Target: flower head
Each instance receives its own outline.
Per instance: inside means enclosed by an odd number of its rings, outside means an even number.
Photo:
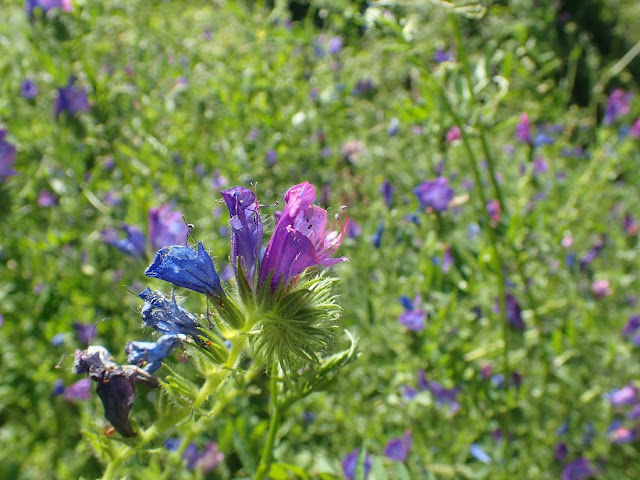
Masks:
[[[72,5],[71,0],[25,0],[25,10],[30,19],[34,16],[34,12],[36,8],[41,8],[45,13],[50,10],[59,8],[65,11],[72,11]]]
[[[311,205],[316,196],[314,188],[308,181],[290,188],[285,195],[285,208],[264,254],[260,272],[260,286],[271,274],[271,289],[274,290],[282,280],[285,286],[297,275],[310,267],[318,265],[328,267],[347,260],[343,257],[333,258],[331,256],[341,244],[348,222],[348,218],[344,222],[340,233],[327,230],[327,211],[320,207]]]
[[[21,93],[24,99],[32,99],[38,94],[38,90],[37,86],[33,80],[27,78],[22,82],[21,87]]]
[[[615,121],[618,116],[628,113],[630,109],[630,103],[632,95],[631,92],[626,92],[621,89],[615,89],[608,98],[603,120],[605,125],[609,125]]]
[[[479,461],[486,464],[491,463],[491,457],[483,450],[481,446],[476,443],[472,443],[470,446],[470,454]]]
[[[356,469],[360,452],[358,447],[344,457],[342,463],[343,472],[346,477],[350,480],[354,480],[355,478]],[[364,463],[364,474],[365,480],[372,466],[372,460],[370,456],[366,455]]]
[[[569,463],[563,468],[561,476],[561,480],[585,480],[592,477],[595,473],[588,459],[583,458],[579,458]]]
[[[79,380],[68,387],[62,392],[62,396],[65,400],[70,401],[82,401],[90,399],[91,393],[91,381],[88,377],[83,379]]]
[[[221,192],[229,211],[232,234],[231,240],[232,252],[232,263],[237,276],[238,260],[250,284],[259,260],[263,237],[263,229],[262,222],[259,212],[259,206],[255,194],[247,188],[237,186]]]
[[[424,330],[425,326],[426,312],[420,308],[421,296],[417,296],[412,303],[405,295],[400,300],[405,308],[405,312],[398,317],[400,323],[409,330],[418,332]]]
[[[144,233],[138,228],[134,226],[123,224],[120,229],[125,233],[125,238],[119,238],[117,233],[114,229],[102,230],[102,238],[103,242],[114,247],[127,254],[136,257],[145,257],[145,246],[146,242]]]
[[[186,288],[210,296],[224,296],[224,291],[211,258],[204,249],[203,243],[199,242],[196,250],[186,246],[170,246],[160,249],[156,254],[152,262],[146,270],[145,275],[163,280],[180,287]]]
[[[515,139],[520,142],[530,144],[533,142],[530,129],[530,125],[529,118],[527,113],[522,113],[520,117],[519,121],[516,127]]]

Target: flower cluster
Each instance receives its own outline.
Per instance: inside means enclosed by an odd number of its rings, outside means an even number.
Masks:
[[[230,215],[231,239],[231,259],[235,270],[236,286],[223,285],[212,260],[201,241],[194,247],[186,245],[187,230],[173,228],[181,215],[165,207],[151,210],[149,234],[153,246],[173,241],[177,243],[159,248],[145,275],[206,295],[215,311],[213,317],[215,324],[202,324],[200,320],[178,303],[174,291],[169,297],[148,287],[138,295],[145,302],[140,311],[144,324],[163,334],[156,342],[129,342],[126,347],[128,365],[118,365],[104,347],[92,346],[77,352],[73,372],[87,375],[99,385],[97,391],[105,406],[105,416],[124,437],[136,435],[127,418],[135,396],[134,381],[143,382],[156,387],[158,381],[153,375],[172,351],[188,343],[201,350],[215,364],[233,367],[233,341],[251,339],[256,360],[268,369],[278,363],[286,373],[306,362],[318,362],[317,354],[331,345],[339,312],[332,289],[333,279],[318,275],[305,275],[308,269],[331,266],[347,260],[333,255],[341,243],[348,225],[346,213],[339,232],[328,229],[327,210],[313,205],[316,190],[310,183],[304,182],[289,189],[285,196],[286,204],[262,257],[263,226],[256,195],[249,189],[237,186],[221,192]],[[123,228],[128,238],[110,242],[128,253],[143,255],[145,247],[144,233],[133,235],[133,227]]]

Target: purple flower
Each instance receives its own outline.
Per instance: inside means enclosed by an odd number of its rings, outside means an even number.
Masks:
[[[474,458],[483,463],[487,464],[491,463],[491,458],[477,443],[472,443],[470,446],[470,453]]]
[[[38,197],[38,206],[45,208],[55,206],[57,203],[57,197],[51,192],[47,190],[41,190]]]
[[[563,469],[561,475],[561,480],[585,480],[592,477],[595,473],[588,459],[579,458],[567,464]]]
[[[352,95],[356,97],[362,96],[366,96],[371,94],[374,92],[375,88],[373,81],[369,78],[364,78],[366,79],[361,79],[357,81],[352,91]]]
[[[224,296],[224,292],[219,278],[215,270],[212,259],[204,249],[202,242],[198,242],[197,250],[186,246],[171,246],[160,249],[156,254],[152,262],[146,270],[145,275],[163,280],[180,287],[186,288],[210,296]]]
[[[218,443],[213,441],[205,445],[203,452],[198,456],[193,469],[201,470],[203,473],[207,473],[213,470],[224,460],[225,456],[219,449]]]
[[[328,51],[331,55],[335,55],[339,53],[341,51],[342,45],[342,38],[338,36],[334,36],[329,40],[328,47]]]
[[[519,122],[516,127],[515,139],[523,143],[532,144],[532,139],[531,135],[530,128],[529,118],[527,113],[522,113],[520,117]]]
[[[0,129],[0,177],[12,176],[17,174],[13,167],[15,160],[16,154],[16,150],[15,146],[9,143],[4,139],[7,133],[5,129]]]
[[[623,219],[622,226],[624,231],[627,235],[632,237],[638,234],[639,227],[637,221],[631,215],[627,213]]]
[[[168,204],[163,206],[150,208],[148,220],[149,222],[149,241],[153,250],[158,250],[164,247],[175,245],[181,245],[186,243],[188,238],[189,230],[184,220],[181,212],[174,212]]]
[[[389,209],[392,202],[393,194],[395,190],[388,179],[385,179],[380,187],[380,191],[386,204]]]
[[[21,84],[21,93],[24,99],[33,99],[37,95],[38,91],[36,84],[32,80],[27,78]]]
[[[623,444],[633,442],[637,437],[637,428],[630,429],[624,426],[621,421],[617,420],[610,425],[608,431],[609,437],[613,443],[618,444]]]
[[[130,364],[139,366],[149,373],[152,373],[159,369],[165,358],[176,348],[181,345],[180,339],[174,335],[164,335],[155,342],[146,342],[138,341],[128,342],[124,351],[128,354],[127,362]]]
[[[342,462],[342,467],[344,475],[350,480],[355,480],[355,476],[358,458],[360,453],[358,447],[351,452],[345,456]],[[372,465],[372,461],[371,457],[367,454],[365,458],[364,465],[364,476],[366,480]]]
[[[265,161],[268,167],[269,165],[270,167],[275,165],[277,161],[277,154],[275,150],[271,149],[269,150],[268,150],[265,156]]]
[[[450,52],[443,49],[438,49],[434,54],[434,61],[438,64],[445,62],[451,61],[452,59],[452,55]]]
[[[445,244],[441,265],[441,269],[443,273],[448,273],[453,265],[455,264],[455,260],[451,252],[451,247]]]
[[[65,389],[64,383],[62,379],[57,379],[54,383],[52,391],[52,396],[56,396],[61,395],[64,393]]]
[[[221,192],[227,206],[230,217],[229,223],[232,230],[231,244],[232,250],[232,263],[237,276],[237,270],[238,260],[250,285],[252,285],[254,272],[260,255],[263,237],[263,228],[259,210],[259,206],[254,192],[244,187],[237,186]]]
[[[407,431],[402,437],[398,437],[390,440],[385,447],[384,452],[385,456],[394,461],[405,462],[411,449],[412,443],[412,436],[410,431]]]
[[[640,325],[640,315],[636,314],[632,314],[623,328],[622,333],[625,337],[632,339],[633,343],[636,345],[640,345],[640,331],[639,333]]]
[[[629,112],[630,108],[629,104],[632,97],[631,92],[626,92],[620,89],[616,89],[610,95],[606,106],[603,120],[605,125],[609,125],[615,121],[617,117],[618,117]]]
[[[559,442],[555,447],[554,452],[554,456],[556,460],[556,461],[561,462],[565,459],[568,453],[568,448],[565,442]]]
[[[585,255],[580,261],[580,271],[584,271],[589,264],[593,262],[599,255],[605,244],[604,238],[600,238],[594,245]]]
[[[445,138],[446,142],[450,144],[456,141],[461,139],[461,132],[459,127],[457,126],[452,126],[446,133]]]
[[[54,108],[54,113],[57,120],[64,111],[70,116],[72,116],[80,112],[89,111],[90,108],[88,100],[87,92],[85,88],[79,89],[73,85],[76,81],[75,77],[71,77],[68,82],[67,87],[58,87],[58,95],[55,101]]]
[[[506,317],[509,324],[513,327],[519,330],[524,330],[525,326],[521,314],[521,309],[519,304],[516,299],[512,294],[508,293],[505,297],[506,313]]]
[[[406,310],[398,318],[399,322],[408,329],[412,331],[422,331],[425,327],[426,314],[424,310],[419,308],[421,301],[421,297],[417,295],[412,304],[406,296],[402,296],[400,300]]]
[[[619,389],[615,389],[605,395],[613,407],[635,405],[638,401],[638,391],[633,385],[629,384]]]
[[[640,137],[640,116],[633,124],[630,129],[629,133],[632,138],[636,139]]]
[[[72,11],[72,5],[71,0],[25,0],[25,10],[30,19],[34,16],[34,10],[37,8],[41,8],[45,13],[50,10],[58,8],[67,11]]]
[[[82,401],[89,400],[91,396],[91,381],[88,377],[83,379],[79,380],[66,388],[62,394],[63,398],[68,401]]]
[[[318,265],[328,267],[347,260],[342,257],[330,258],[341,244],[348,222],[348,217],[341,226],[343,230],[339,233],[327,230],[327,211],[322,208],[311,205],[316,195],[314,187],[307,181],[290,188],[285,195],[285,208],[265,252],[262,262],[260,274],[260,286],[271,274],[271,289],[274,290],[282,280],[285,286],[297,275],[310,267]]]
[[[87,345],[96,337],[97,329],[95,324],[85,324],[77,322],[73,322],[73,326],[76,330],[79,343]]]
[[[605,279],[601,280],[597,280],[593,282],[591,288],[592,292],[596,298],[600,299],[605,297],[611,295],[612,291],[610,287],[610,282]]]
[[[110,229],[102,231],[102,240],[108,245],[114,246],[126,254],[137,257],[145,257],[145,246],[146,242],[144,234],[141,230],[136,227],[124,224],[121,227],[125,234],[125,238],[118,238],[115,230]]]
[[[454,191],[449,185],[447,177],[439,177],[431,181],[426,181],[416,187],[413,191],[419,201],[421,209],[435,210],[439,212],[447,210],[450,202],[454,196]]]
[[[459,410],[460,406],[457,400],[457,397],[460,391],[459,387],[455,387],[448,389],[438,382],[434,381],[430,381],[426,379],[425,371],[419,371],[418,386],[421,390],[425,389],[430,391],[435,401],[436,405],[440,406],[444,404],[448,405],[452,413]]]
[[[165,335],[176,335],[180,334],[187,335],[197,340],[200,334],[198,329],[199,323],[196,317],[181,306],[177,304],[174,293],[170,301],[159,292],[152,292],[148,287],[138,295],[145,302],[141,310],[144,325],[151,327]]]

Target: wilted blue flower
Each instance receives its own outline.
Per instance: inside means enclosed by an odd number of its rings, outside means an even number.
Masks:
[[[152,292],[148,286],[145,290],[138,295],[145,302],[141,310],[144,325],[151,327],[165,335],[176,335],[181,334],[189,336],[195,339],[199,337],[200,333],[198,329],[199,323],[197,318],[177,303],[172,292],[171,302],[159,292]]]
[[[7,133],[5,129],[0,129],[0,177],[12,176],[17,174],[13,167],[15,160],[16,154],[16,150],[15,146],[11,144],[4,139]]]
[[[210,296],[224,296],[224,292],[220,281],[211,258],[204,249],[202,242],[198,242],[197,251],[188,246],[170,246],[160,249],[156,254],[152,262],[146,270],[145,275],[163,280],[180,287],[186,288]]]
[[[342,467],[344,475],[350,480],[355,480],[355,473],[357,465],[359,454],[359,448],[357,448],[345,456],[342,462]],[[372,461],[371,457],[367,454],[365,458],[364,467],[364,474],[365,480],[367,477],[372,465]]]
[[[105,230],[102,231],[102,238],[103,242],[114,247],[127,254],[136,257],[144,257],[145,253],[145,248],[146,242],[144,233],[141,230],[134,226],[123,224],[120,229],[125,233],[125,238],[118,238],[116,231],[111,229]]]
[[[254,192],[244,187],[237,186],[221,192],[229,211],[230,218],[229,223],[232,230],[231,242],[232,252],[232,263],[237,276],[238,259],[250,285],[251,284],[256,266],[259,260],[263,237],[263,229],[262,222],[259,212],[259,206]]]
[[[128,414],[132,406],[135,397],[134,380],[142,381],[152,386],[158,386],[157,380],[134,366],[121,366],[115,363],[108,350],[101,346],[91,346],[84,351],[76,350],[73,372],[79,374],[86,374],[97,383],[97,392],[102,401],[105,411],[105,417],[122,436],[129,437],[135,436],[128,419]]]
[[[412,331],[420,331],[424,330],[425,326],[426,312],[422,309],[419,308],[421,301],[421,296],[417,296],[412,304],[405,295],[400,300],[405,308],[405,312],[398,317],[399,322],[408,329]]]
[[[592,467],[590,461],[584,458],[579,458],[569,463],[563,468],[561,476],[561,480],[585,480],[594,476],[595,472]]]
[[[470,446],[470,453],[474,458],[483,463],[487,464],[491,463],[491,458],[477,443],[472,443]]]
[[[31,99],[36,96],[38,92],[38,88],[33,80],[26,78],[21,84],[21,93],[24,99]]]
[[[327,210],[311,205],[316,196],[314,187],[307,181],[290,188],[285,195],[285,208],[264,254],[260,271],[260,286],[271,273],[271,289],[274,290],[282,280],[285,286],[297,275],[310,267],[318,265],[328,267],[346,261],[344,257],[332,258],[331,256],[341,244],[348,222],[348,217],[342,225],[341,233],[327,230]]]
[[[128,354],[127,362],[130,364],[139,366],[149,373],[153,373],[160,368],[163,361],[174,349],[181,345],[180,339],[174,335],[164,335],[155,342],[146,342],[138,341],[128,342],[124,351]]]
[[[154,251],[164,247],[175,245],[181,245],[186,243],[188,238],[189,230],[180,211],[173,211],[169,205],[163,205],[159,207],[151,207],[149,211],[149,243]]]
[[[410,452],[412,444],[412,435],[410,431],[408,431],[401,437],[395,438],[390,440],[385,447],[384,453],[389,459],[401,462],[405,462]]]
[[[88,100],[87,92],[85,88],[79,89],[74,84],[76,80],[75,77],[71,77],[68,82],[67,87],[58,87],[58,95],[54,104],[54,113],[57,120],[64,111],[70,116],[71,116],[84,111],[89,111],[90,107]]]
[[[603,120],[605,125],[609,125],[615,121],[618,116],[628,113],[630,109],[630,103],[632,96],[632,92],[626,92],[621,89],[616,89],[610,95],[606,106]]]
[[[450,202],[454,196],[454,191],[449,185],[448,179],[445,177],[439,177],[431,181],[426,181],[416,187],[413,191],[419,201],[421,209],[429,209],[439,212],[447,210]]]

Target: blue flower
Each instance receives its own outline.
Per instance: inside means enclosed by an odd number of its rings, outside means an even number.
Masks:
[[[413,191],[419,201],[421,209],[431,209],[439,212],[447,210],[450,202],[454,196],[454,191],[449,185],[447,177],[439,177],[431,181],[426,181],[416,187]]]
[[[371,236],[371,240],[375,248],[380,248],[381,244],[382,237],[384,230],[384,224],[380,224],[375,233]]]
[[[121,251],[129,255],[136,257],[144,257],[145,253],[145,244],[146,240],[144,234],[141,230],[134,226],[123,224],[121,227],[125,234],[125,238],[118,238],[116,232],[113,230],[104,230],[102,233],[102,239],[106,244],[117,248]]]
[[[189,336],[197,340],[200,334],[198,329],[199,323],[196,317],[181,306],[177,304],[174,293],[172,296],[171,302],[159,292],[152,292],[148,287],[138,295],[145,303],[141,310],[144,326],[150,326],[164,335],[176,335],[181,334]]]
[[[33,99],[37,95],[38,91],[37,86],[32,79],[27,78],[22,82],[21,87],[21,91],[23,98],[28,99]]]
[[[259,212],[259,206],[254,193],[249,189],[237,186],[221,192],[227,206],[230,217],[230,224],[232,231],[231,243],[232,249],[232,263],[237,276],[237,270],[238,258],[249,283],[252,284],[253,276],[260,254],[263,237],[263,227]]]
[[[385,448],[384,453],[389,459],[401,462],[406,461],[412,446],[412,436],[410,431],[408,431],[401,437],[391,439],[387,444]]]
[[[128,342],[124,351],[128,354],[127,362],[131,364],[140,366],[149,373],[152,373],[159,369],[164,359],[177,347],[182,343],[176,335],[164,335],[155,342],[146,342],[138,341]]]
[[[186,288],[210,296],[224,296],[224,292],[211,258],[204,249],[202,242],[199,241],[197,251],[185,246],[171,246],[160,249],[156,254],[152,262],[146,270],[145,275],[163,280],[180,287]]]
[[[401,314],[398,318],[399,321],[403,326],[412,331],[420,331],[424,330],[425,326],[426,313],[423,309],[419,308],[421,301],[421,296],[417,296],[412,303],[406,296],[402,296],[400,301],[405,308],[405,312]]]
[[[592,477],[595,473],[588,459],[583,458],[579,458],[567,464],[563,469],[561,476],[561,480],[584,480]]]
[[[470,446],[470,454],[475,458],[481,462],[486,464],[491,463],[491,459],[489,455],[476,443],[472,443]]]
[[[345,456],[342,462],[342,466],[344,475],[350,480],[354,480],[357,464],[359,453],[359,449],[357,448]],[[372,460],[370,456],[366,455],[364,466],[364,474],[365,480],[372,466]]]
[[[90,110],[90,106],[88,100],[87,92],[85,88],[80,89],[74,86],[75,81],[75,77],[71,77],[68,82],[67,86],[58,88],[58,95],[54,104],[54,113],[57,120],[64,111],[70,116],[74,116],[77,113]]]

